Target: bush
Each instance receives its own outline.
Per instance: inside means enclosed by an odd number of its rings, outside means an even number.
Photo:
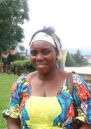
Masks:
[[[24,56],[20,56],[20,53],[17,52],[15,55],[13,55],[9,53],[8,57],[6,58],[2,58],[2,60],[5,66],[6,65],[10,65],[10,63],[16,60],[24,60],[26,58]]]
[[[23,73],[27,73],[35,71],[35,69],[33,65],[30,60],[16,60],[18,61],[11,62],[10,66],[11,70],[11,72],[19,75]]]
[[[4,71],[3,70],[3,64],[4,63],[0,62],[0,72]]]

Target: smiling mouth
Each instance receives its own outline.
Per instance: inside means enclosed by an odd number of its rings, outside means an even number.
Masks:
[[[38,64],[35,66],[47,66],[47,64]]]
[[[47,64],[36,64],[36,67],[41,68],[48,66]]]
[[[36,65],[48,65],[46,63],[40,62],[36,62]]]

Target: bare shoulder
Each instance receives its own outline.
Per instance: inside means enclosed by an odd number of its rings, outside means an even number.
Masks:
[[[28,78],[30,78],[30,80],[34,79],[37,75],[37,73],[39,72],[36,71],[32,72],[28,74]]]
[[[59,70],[59,75],[65,77],[67,77],[68,72],[67,71]]]

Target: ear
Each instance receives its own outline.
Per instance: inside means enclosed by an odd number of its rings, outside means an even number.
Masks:
[[[59,55],[59,51],[57,49],[56,54],[57,57]]]

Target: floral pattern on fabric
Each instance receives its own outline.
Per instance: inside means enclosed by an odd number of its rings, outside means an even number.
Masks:
[[[56,129],[57,126],[60,129],[64,128],[69,129],[73,123],[74,119],[78,119],[80,120],[88,123],[91,124],[91,92],[86,83],[80,76],[74,74],[73,79],[74,86],[73,99],[70,93],[69,89],[67,85],[67,80],[65,80],[63,84],[57,94],[57,99],[62,109],[62,111],[60,115],[53,120],[53,128],[50,129]],[[22,126],[21,128],[24,129],[29,129],[31,126],[31,121],[27,110],[25,105],[27,101],[31,95],[31,86],[29,78],[29,76],[23,76],[19,78],[16,83],[12,86],[12,90],[10,103],[7,109],[7,110],[4,111],[4,117],[7,116],[9,116],[13,118],[18,118],[21,120]],[[78,112],[78,116],[75,117],[74,107],[74,103],[77,110]],[[30,110],[31,108],[31,103],[30,105]]]

